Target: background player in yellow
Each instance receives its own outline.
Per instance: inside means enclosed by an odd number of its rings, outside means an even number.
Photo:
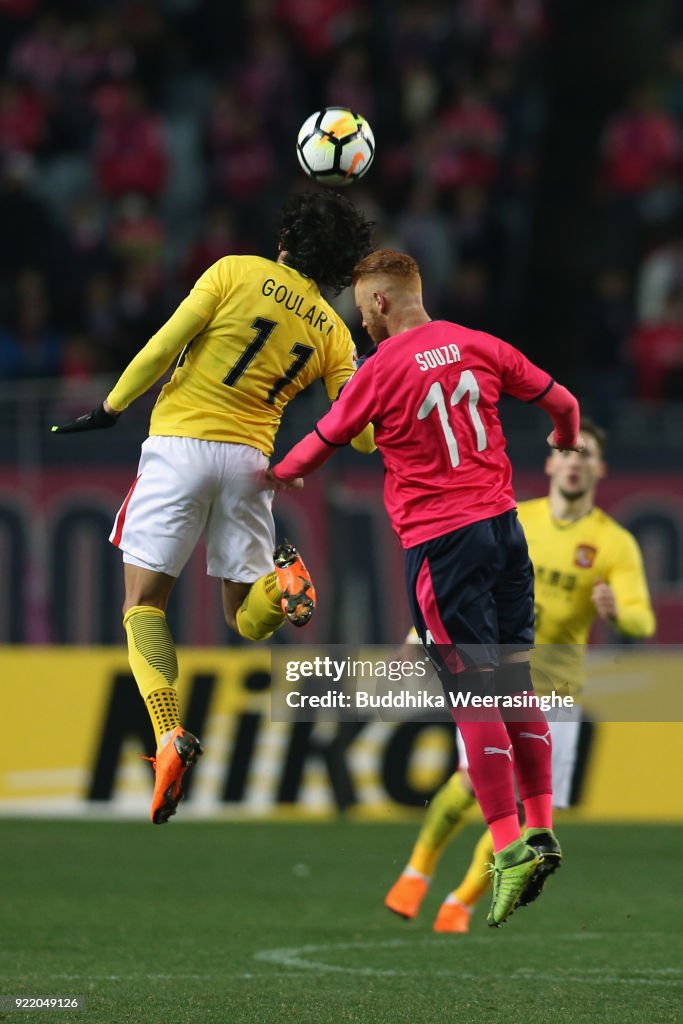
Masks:
[[[269,637],[287,618],[296,625],[306,624],[314,608],[315,592],[301,558],[290,544],[274,549],[273,492],[263,490],[257,479],[266,470],[284,407],[301,390],[321,378],[332,401],[355,370],[355,350],[349,330],[321,294],[321,286],[338,293],[350,283],[353,267],[371,248],[371,225],[348,199],[330,191],[294,195],[282,208],[277,261],[254,256],[225,256],[206,271],[168,321],[132,360],[104,402],[89,414],[52,429],[64,433],[108,427],[178,360],[155,405],[135,480],[117,516],[110,539],[123,553],[125,586],[124,619],[131,668],[150,715],[157,740],[152,822],[165,823],[176,811],[183,774],[202,751],[197,738],[181,728],[176,687],[178,671],[175,647],[164,612],[173,586],[202,534],[206,539],[208,575],[221,578],[225,620],[242,636],[255,641]],[[371,429],[355,440],[357,448],[369,451],[374,447]]]
[[[605,475],[605,432],[588,419],[582,419],[580,428],[586,444],[583,452],[554,452],[547,458],[545,470],[550,479],[549,496],[519,503],[518,514],[524,528],[535,573],[536,645],[531,658],[536,693],[580,693],[583,683],[585,645],[595,618],[601,618],[625,636],[644,638],[654,634],[655,623],[639,548],[633,536],[594,504],[598,481]],[[459,740],[460,767],[432,800],[407,866],[384,900],[388,908],[408,919],[416,917],[446,845],[462,827],[465,811],[474,803],[463,746]],[[488,887],[487,864],[493,860],[493,849],[488,829],[477,843],[472,862],[461,884],[442,903],[433,927],[434,931],[467,933],[473,906]],[[578,707],[559,721],[550,723],[553,752],[553,806],[568,807],[577,755],[581,713]]]

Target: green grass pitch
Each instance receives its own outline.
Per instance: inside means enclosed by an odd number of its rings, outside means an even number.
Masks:
[[[474,825],[449,849],[419,920],[407,924],[383,909],[382,899],[409,851],[416,829],[411,825],[204,823],[175,821],[160,829],[144,823],[1,821],[2,937],[0,944],[0,995],[85,995],[89,1003],[85,1012],[34,1011],[30,1019],[88,1024],[204,1024],[280,1024],[466,1022],[545,1024],[610,1022],[659,1024],[683,1020],[683,939],[680,888],[683,828],[670,826],[565,826],[561,831],[566,863],[536,905],[517,912],[501,930],[488,930],[482,905],[467,936],[436,936],[430,929],[439,901],[458,878],[478,833]],[[17,1021],[27,1017],[5,1009],[0,1020]]]

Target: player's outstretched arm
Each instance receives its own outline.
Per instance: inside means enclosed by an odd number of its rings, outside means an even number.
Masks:
[[[105,401],[90,413],[52,428],[52,433],[69,433],[110,427],[116,423],[118,415],[140,396],[166,372],[185,346],[189,344],[208,322],[209,315],[198,314],[185,299],[170,318],[136,355],[126,368]]]
[[[162,327],[133,358],[108,396],[106,401],[118,412],[124,411],[135,399],[139,397],[166,372],[172,363],[182,351],[206,325],[210,315],[201,315],[186,298]]]
[[[327,442],[316,427],[314,431],[308,434],[291,449],[282,460],[267,472],[267,477],[271,482],[296,486],[295,482],[317,469],[327,461],[338,446],[332,443]]]
[[[584,445],[579,436],[580,411],[577,400],[568,390],[553,380],[548,373],[528,360],[520,351],[507,343],[496,339],[498,347],[498,357],[501,368],[501,380],[504,392],[524,401],[537,405],[549,414],[553,422],[553,431],[547,440],[551,446],[560,450],[580,450]]]
[[[319,422],[315,429],[290,450],[281,462],[271,469],[275,479],[285,482],[305,476],[326,462],[337,449],[346,445],[371,422],[376,411],[373,379],[369,373],[362,373],[351,378],[330,410]]]
[[[277,492],[284,490],[301,490],[304,486],[304,480],[300,477],[285,480],[277,477],[273,469],[269,468],[262,473],[262,481],[264,489],[271,489]]]
[[[347,375],[349,367],[345,365],[333,375],[325,381],[328,394],[333,401],[337,401],[348,384],[355,374]],[[369,422],[359,433],[351,439],[351,446],[357,451],[363,454],[372,454],[376,449],[373,424]],[[368,360],[369,356],[363,356],[358,362],[355,373],[359,371],[362,365]],[[334,390],[340,378],[340,373],[344,375],[335,395]]]

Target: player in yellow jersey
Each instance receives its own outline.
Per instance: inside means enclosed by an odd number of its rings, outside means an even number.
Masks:
[[[282,208],[277,261],[254,256],[225,256],[206,271],[168,321],[133,359],[103,403],[89,414],[52,429],[59,434],[114,426],[119,415],[177,362],[154,407],[135,480],[116,518],[110,539],[123,553],[125,587],[124,620],[131,668],[151,718],[157,743],[151,821],[161,825],[176,812],[183,774],[202,752],[198,739],[181,727],[176,686],[178,671],[175,646],[164,615],[171,590],[202,534],[206,541],[208,574],[221,579],[225,619],[241,636],[253,640],[267,639],[287,618],[296,625],[305,625],[314,609],[315,592],[299,553],[288,543],[275,548],[271,492],[260,485],[285,405],[301,390],[321,378],[332,402],[355,370],[355,349],[349,330],[320,292],[322,286],[337,293],[350,283],[353,267],[371,248],[371,225],[347,198],[329,191],[295,195]],[[367,430],[353,443],[362,450],[373,450],[372,432]]]
[[[560,692],[578,694],[582,688],[585,650],[590,630],[596,618],[604,620],[626,637],[644,638],[654,634],[655,622],[639,549],[634,537],[594,504],[598,481],[605,475],[605,432],[588,419],[582,419],[580,429],[586,445],[582,452],[554,451],[546,460],[546,472],[550,479],[549,496],[519,503],[518,516],[524,528],[535,573],[536,647],[532,654],[532,671],[536,693]],[[384,901],[389,909],[409,920],[417,915],[445,847],[462,826],[465,812],[474,802],[463,746],[458,735],[459,768],[432,800],[407,866]],[[468,932],[473,906],[488,887],[487,863],[493,860],[493,849],[488,829],[476,845],[473,861],[462,882],[442,903],[433,927],[436,932]],[[569,806],[579,738],[580,708],[564,713],[561,721],[550,722],[550,735],[539,739],[552,744],[553,802],[558,809]],[[524,894],[522,905],[539,896],[545,876],[535,890]]]

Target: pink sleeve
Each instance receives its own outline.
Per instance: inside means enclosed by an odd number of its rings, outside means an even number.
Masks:
[[[334,452],[336,448],[344,446],[357,436],[372,419],[376,409],[373,366],[370,359],[348,382],[328,413],[320,419],[314,431],[302,439],[272,470],[278,479],[287,480],[306,475],[324,463]]]
[[[575,447],[579,432],[580,418],[579,404],[574,396],[566,388],[554,382],[548,393],[538,400],[536,404],[550,415],[553,422],[555,443],[558,448],[571,448]]]
[[[499,341],[500,375],[504,392],[524,401],[529,402],[537,401],[552,385],[552,378],[547,372],[541,369],[529,360],[518,350],[504,341]]]
[[[325,443],[314,430],[296,444],[272,470],[275,477],[280,480],[287,481],[306,475],[323,464],[335,452],[335,447]]]
[[[556,445],[561,448],[570,448],[575,446],[579,431],[579,405],[574,396],[562,386],[556,383],[550,375],[527,359],[520,351],[505,342],[500,341],[500,362],[503,391],[524,401],[536,404],[550,415],[553,422]]]
[[[374,369],[376,356],[373,356],[358,370],[344,386],[339,398],[333,403],[329,411],[318,422],[316,430],[323,439],[333,446],[343,446],[347,444],[363,430],[375,418],[377,410]]]

